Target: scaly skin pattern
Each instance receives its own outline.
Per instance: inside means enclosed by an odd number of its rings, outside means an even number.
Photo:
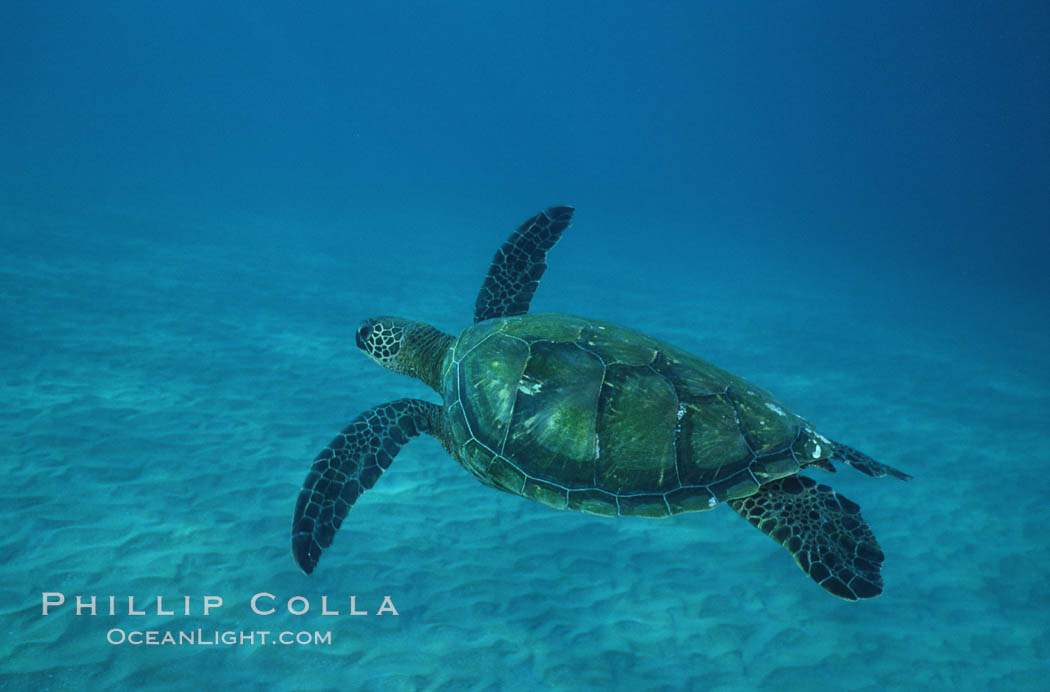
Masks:
[[[439,405],[416,399],[401,399],[371,408],[356,418],[318,454],[303,484],[294,512],[292,532],[293,557],[305,573],[311,573],[323,550],[331,544],[335,533],[360,495],[372,487],[406,443],[418,434],[444,429],[444,415]]]
[[[557,206],[538,213],[524,222],[496,252],[476,301],[475,310],[475,322],[526,313],[543,274],[547,268],[546,255],[554,246],[570,223],[574,208],[567,206]]]
[[[884,556],[879,544],[861,515],[859,506],[828,487],[803,476],[793,476],[771,482],[761,488],[761,492],[729,503],[740,515],[782,545],[792,554],[800,568],[829,592],[843,599],[852,600],[875,597],[883,591],[883,584],[880,571]]]

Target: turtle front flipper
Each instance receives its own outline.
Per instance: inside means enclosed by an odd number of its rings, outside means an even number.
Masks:
[[[887,465],[877,461],[855,449],[833,441],[831,458],[840,461],[861,472],[876,478],[890,476],[902,480],[911,480],[912,476]]]
[[[364,491],[372,487],[400,450],[410,439],[424,432],[435,433],[439,428],[443,412],[439,405],[417,399],[401,399],[371,408],[356,418],[318,454],[304,482],[295,508],[292,529],[292,553],[297,564],[307,575],[314,570],[323,549],[331,544],[336,531],[354,503]]]
[[[547,265],[545,261],[547,252],[554,246],[570,223],[574,208],[569,206],[555,206],[539,213],[524,222],[496,252],[477,299],[475,309],[475,323],[494,318],[520,315],[528,312],[530,302]]]
[[[730,506],[749,522],[780,543],[793,555],[801,569],[833,595],[849,600],[871,598],[880,595],[883,589],[880,571],[884,556],[873,534],[861,515],[859,506],[825,486],[803,476],[795,475],[765,484],[754,495],[729,501]]]

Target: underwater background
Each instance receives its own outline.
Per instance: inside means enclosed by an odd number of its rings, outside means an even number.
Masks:
[[[959,1],[919,3],[628,2],[286,3],[6,2],[0,8],[0,454],[0,632],[0,689],[717,690],[1046,689],[1050,638],[1047,466],[1050,455],[1050,75],[1050,5]],[[495,248],[531,213],[562,202],[578,207],[531,305],[534,312],[562,311],[621,323],[677,344],[769,390],[828,434],[916,477],[910,482],[869,478],[851,470],[806,472],[860,504],[886,555],[883,596],[854,604],[832,598],[800,571],[786,551],[725,508],[661,520],[611,519],[556,510],[481,486],[428,437],[413,441],[354,508],[313,576],[302,575],[290,558],[290,518],[313,455],[363,409],[402,396],[437,399],[423,384],[379,369],[353,346],[360,319],[388,313],[425,320],[453,334],[470,324],[476,294]],[[329,641],[305,645],[112,645],[111,631],[197,632],[330,632]],[[97,596],[99,615],[74,615],[75,596]],[[67,603],[42,616],[42,593],[62,592]],[[252,613],[250,599],[272,593],[272,616]],[[310,612],[295,617],[284,606],[295,595],[309,599]],[[203,615],[204,596],[221,596],[224,606]],[[399,614],[376,614],[387,595]],[[322,616],[322,595],[341,616]],[[129,595],[147,615],[127,614]]]

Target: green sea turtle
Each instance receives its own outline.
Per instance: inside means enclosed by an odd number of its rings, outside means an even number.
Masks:
[[[677,347],[616,324],[564,314],[526,314],[546,266],[546,255],[570,223],[574,208],[557,205],[528,219],[497,251],[477,298],[473,325],[454,337],[424,323],[393,317],[368,318],[357,328],[356,343],[371,359],[390,370],[419,378],[443,397],[443,405],[417,399],[400,399],[364,411],[318,455],[299,493],[292,526],[292,553],[302,570],[310,574],[356,500],[375,484],[405,443],[422,432],[432,434],[455,459],[485,485],[556,507],[606,515],[657,517],[712,508],[723,502],[786,548],[810,577],[835,596],[851,600],[874,597],[883,591],[880,570],[884,555],[855,503],[798,472],[811,466],[834,472],[831,460],[841,461],[871,476],[911,477],[827,438],[765,391]]]

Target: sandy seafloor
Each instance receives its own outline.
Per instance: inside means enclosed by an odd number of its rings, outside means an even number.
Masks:
[[[832,599],[800,572],[786,552],[725,508],[658,521],[603,518],[554,510],[480,486],[429,438],[413,442],[354,509],[313,576],[300,574],[289,555],[289,525],[299,485],[316,451],[363,408],[404,395],[437,398],[417,382],[385,372],[356,352],[351,336],[358,319],[385,312],[420,317],[450,331],[466,326],[491,252],[530,209],[513,209],[499,228],[457,227],[468,215],[348,221],[344,237],[318,245],[250,219],[204,228],[142,216],[106,214],[54,218],[4,211],[0,260],[3,483],[0,488],[1,689],[25,689],[582,690],[1045,689],[1050,648],[1047,583],[1048,340],[1040,299],[979,286],[948,285],[891,267],[858,269],[807,257],[703,258],[691,272],[685,255],[701,246],[657,250],[661,232],[602,231],[581,215],[554,255],[533,307],[610,319],[664,337],[764,386],[831,435],[916,476],[910,483],[868,478],[849,469],[811,474],[860,504],[886,554],[884,596],[861,604]],[[332,631],[328,646],[112,646],[105,637],[112,629]],[[194,596],[193,616],[74,616],[68,607],[42,618],[39,601],[43,592],[140,598]],[[247,600],[258,591],[309,598],[315,609],[302,617],[252,615]],[[321,617],[323,595],[344,612],[349,594],[371,613],[388,594],[399,616]],[[206,618],[198,613],[203,595],[221,595],[226,605]]]

